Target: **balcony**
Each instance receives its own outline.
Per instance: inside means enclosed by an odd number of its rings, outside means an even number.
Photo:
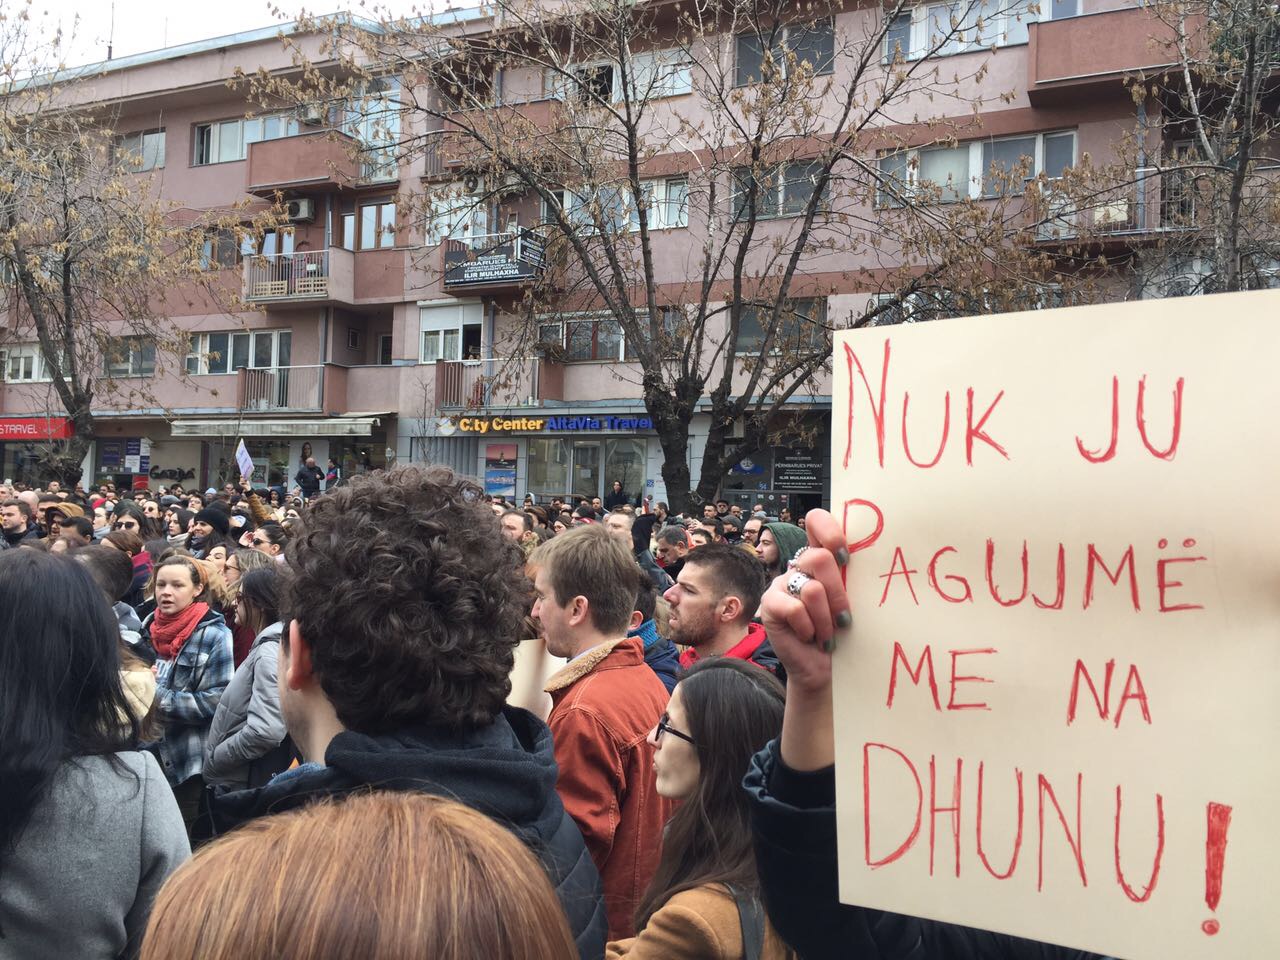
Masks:
[[[240,368],[237,372],[237,406],[240,411],[248,413],[289,412],[322,412],[325,408],[324,403],[325,369],[323,365],[308,365],[270,368]]]
[[[1033,106],[1075,101],[1081,94],[1102,92],[1108,88],[1117,93],[1121,92],[1123,78],[1139,71],[1151,71],[1170,66],[1177,56],[1168,45],[1174,34],[1149,7],[1129,7],[1063,19],[1029,23],[1028,70],[1028,96]]]
[[[296,136],[256,142],[249,145],[246,169],[246,192],[271,199],[278,193],[323,193],[353,188],[361,181],[362,172],[355,139],[339,132],[326,129]]]
[[[515,290],[539,278],[545,267],[545,245],[542,238],[525,228],[501,233],[479,235],[458,240],[448,238],[441,244],[443,256],[443,286],[446,291],[464,290],[479,293],[496,293]]]
[[[563,154],[556,146],[565,119],[561,100],[553,98],[541,98],[523,102],[499,104],[486,109],[464,110],[452,114],[458,120],[431,136],[424,176],[431,177],[460,172],[470,168],[488,166],[488,154],[477,139],[458,127],[473,129],[484,139],[498,138],[510,142],[519,142],[526,156],[532,160],[539,151],[545,155],[544,163],[554,168],[562,162]]]
[[[309,306],[328,303],[349,304],[354,303],[354,253],[334,246],[325,250],[280,254],[249,256],[244,259],[243,297],[246,302],[274,306],[294,304]]]
[[[1082,203],[1064,196],[1049,196],[1044,217],[1036,226],[1038,240],[1044,242],[1086,241],[1092,244],[1122,243],[1128,245],[1172,232],[1192,230],[1196,226],[1198,191],[1192,176],[1181,169],[1162,173],[1158,168],[1146,167],[1135,171],[1131,182],[1110,190],[1103,191]]]
[[[535,406],[546,400],[563,400],[563,366],[540,358],[494,358],[485,360],[443,361],[436,363],[435,400],[437,410],[488,409],[502,409],[525,406]]]

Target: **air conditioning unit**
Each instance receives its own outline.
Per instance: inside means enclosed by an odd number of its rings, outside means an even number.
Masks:
[[[307,198],[289,200],[286,205],[286,217],[291,222],[309,222],[315,219],[315,204],[313,199]]]
[[[469,173],[464,176],[462,183],[464,191],[469,194],[475,194],[481,191],[484,182],[482,177],[476,173]]]
[[[326,119],[326,111],[323,105],[319,103],[308,103],[300,107],[298,112],[300,122],[307,125],[317,126],[323,124]]]

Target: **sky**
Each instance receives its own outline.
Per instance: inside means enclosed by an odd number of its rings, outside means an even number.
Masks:
[[[115,58],[294,21],[300,11],[323,15],[346,9],[354,14],[375,17],[374,4],[348,0],[314,0],[305,4],[296,0],[216,0],[212,3],[179,3],[138,0],[37,0],[32,7],[32,20],[50,34],[60,25],[66,34],[75,33],[65,45],[63,61],[68,67],[107,60],[108,41],[112,41],[112,53]],[[388,9],[393,16],[406,16],[418,11],[445,9],[446,0],[378,0],[376,7]],[[454,6],[470,5],[455,2]]]

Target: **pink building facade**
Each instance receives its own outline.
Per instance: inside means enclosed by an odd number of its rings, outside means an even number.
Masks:
[[[221,210],[282,195],[290,202],[291,227],[252,242],[211,242],[209,255],[241,289],[246,307],[231,313],[171,316],[192,338],[182,378],[165,368],[179,361],[140,356],[116,376],[147,381],[147,404],[105,400],[84,479],[213,486],[234,475],[234,448],[244,437],[262,481],[288,483],[306,454],[339,461],[347,475],[397,462],[436,461],[483,478],[490,491],[510,496],[601,495],[619,478],[629,492],[664,499],[662,453],[640,398],[639,371],[621,341],[594,327],[587,343],[569,320],[555,332],[567,349],[554,360],[503,352],[506,313],[540,255],[535,210],[520,220],[532,227],[499,233],[497,210],[462,243],[406,221],[403,197],[446,175],[437,157],[398,163],[393,153],[366,152],[363,164],[344,140],[376,137],[358,117],[333,136],[334,117],[321,111],[263,111],[225,83],[237,69],[289,71],[292,59],[274,27],[103,64],[83,86],[85,100],[113,105],[144,158],[137,188],[194,210]],[[981,159],[984,142],[1029,141],[1038,165],[1103,153],[1134,124],[1135,106],[1121,78],[1151,62],[1149,17],[1138,5],[1120,0],[1056,0],[994,50],[952,53],[958,72],[989,62],[983,85],[1014,95],[983,113],[982,138],[968,146]],[[803,510],[830,496],[826,434],[822,429],[810,450],[766,450],[725,476],[722,491],[730,500]],[[25,344],[8,344],[0,389],[0,456],[6,478],[30,470],[30,439],[16,424],[60,415],[37,361],[22,363]],[[806,272],[836,286],[825,307],[829,316],[863,312],[872,293],[850,276],[856,265],[830,252],[805,264]],[[686,280],[698,241],[696,224],[673,222],[656,232],[662,284]],[[829,420],[829,385],[820,381],[796,396],[794,415]],[[530,110],[555,103],[538,75],[507,77]],[[707,424],[695,417],[691,467],[696,478]],[[866,10],[836,16],[834,30],[856,30]],[[318,58],[316,39],[298,34],[290,38]],[[674,97],[660,109],[689,110],[689,98]],[[485,256],[475,257],[475,236],[484,236]],[[677,169],[663,189],[680,189]]]

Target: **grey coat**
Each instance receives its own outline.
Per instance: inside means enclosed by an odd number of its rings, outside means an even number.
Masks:
[[[207,782],[239,789],[249,786],[251,763],[280,746],[287,733],[280,709],[277,681],[278,661],[282,624],[278,622],[268,626],[256,637],[245,660],[236,670],[217,707],[206,746],[203,774]]]
[[[174,796],[154,757],[142,751],[115,755],[130,773],[121,773],[104,757],[84,757],[64,763],[10,856],[6,854],[0,874],[0,919],[5,935],[0,941],[0,960],[109,960],[136,955],[157,890],[169,874],[191,856],[186,831]]]

